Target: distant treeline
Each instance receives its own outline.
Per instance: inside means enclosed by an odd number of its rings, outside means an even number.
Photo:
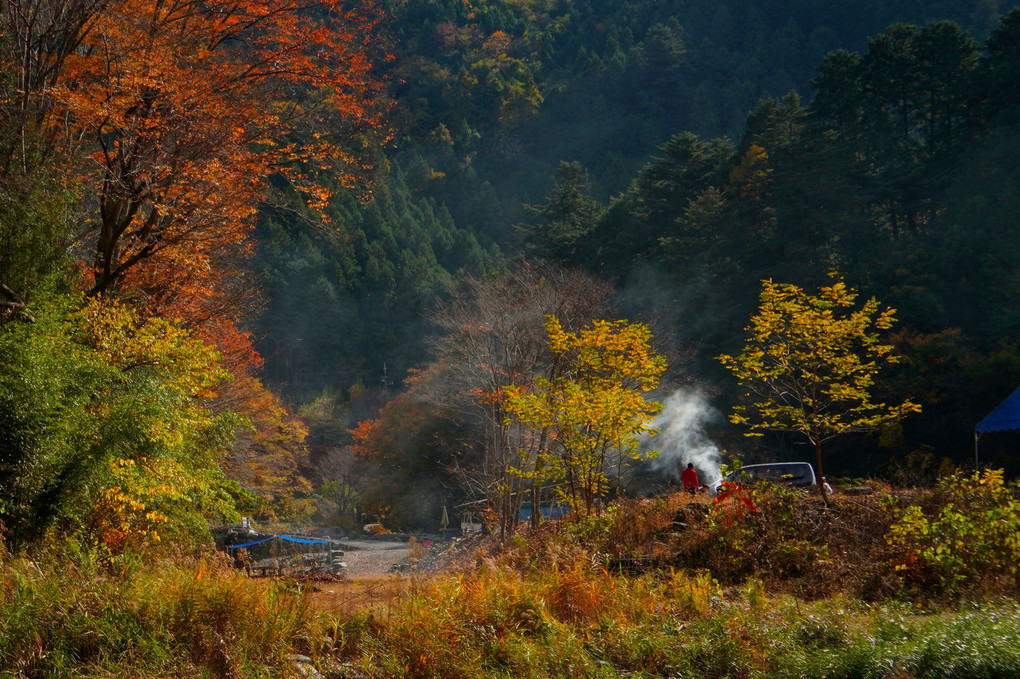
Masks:
[[[269,305],[259,324],[269,380],[303,402],[325,392],[344,413],[341,424],[312,423],[312,450],[347,443],[343,428],[370,416],[399,386],[408,369],[427,363],[425,311],[465,272],[485,272],[518,255],[585,270],[613,281],[622,290],[621,314],[652,319],[692,350],[689,363],[671,365],[675,378],[707,383],[721,412],[728,411],[732,386],[712,356],[737,350],[763,278],[815,287],[835,268],[856,288],[898,309],[896,344],[907,359],[880,389],[921,400],[925,413],[877,439],[853,439],[833,448],[833,469],[849,474],[891,472],[890,459],[932,475],[942,457],[971,460],[973,425],[1020,380],[1020,283],[1013,264],[1020,239],[1018,209],[1020,10],[1001,17],[988,4],[839,5],[821,14],[816,6],[671,3],[439,3],[398,3],[390,8],[397,55],[391,82],[398,100],[396,148],[378,166],[374,202],[334,204],[340,231],[326,232],[269,212],[260,230],[260,260]],[[760,450],[721,423],[714,436],[739,454],[797,457],[792,439],[765,440]],[[983,453],[993,464],[1011,466],[1007,443],[989,437]],[[361,384],[352,401],[345,390]]]

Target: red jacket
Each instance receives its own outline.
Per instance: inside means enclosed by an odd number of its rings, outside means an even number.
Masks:
[[[700,487],[699,479],[696,470],[692,467],[683,469],[681,476],[682,485],[686,488],[692,488],[696,489]]]

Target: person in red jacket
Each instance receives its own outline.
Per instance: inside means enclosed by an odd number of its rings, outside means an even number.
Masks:
[[[699,492],[700,486],[698,475],[694,467],[693,463],[688,463],[681,475],[681,482],[684,490],[692,494]]]

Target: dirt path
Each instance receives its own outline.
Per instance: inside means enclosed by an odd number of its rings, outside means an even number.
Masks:
[[[376,618],[384,620],[389,618],[397,601],[408,588],[410,579],[401,567],[408,565],[410,553],[408,539],[396,537],[392,539],[380,538],[350,539],[343,542],[346,547],[343,559],[347,566],[342,579],[336,582],[316,584],[310,591],[310,603],[317,608],[335,613],[342,612],[350,615],[367,613]]]
[[[403,540],[365,539],[355,539],[346,541],[353,549],[345,550],[344,561],[347,565],[346,576],[353,578],[369,576],[375,577],[383,576],[392,572],[392,567],[408,558],[408,542]]]
[[[420,576],[449,572],[463,566],[472,560],[474,548],[480,541],[480,536],[452,541],[434,540],[431,545],[413,545],[406,537],[394,538],[356,538],[343,541],[352,548],[345,550],[344,561],[348,565],[343,577],[333,582],[314,583],[310,591],[310,602],[317,608],[334,612],[369,613],[379,619],[388,619],[400,599],[413,583],[411,562],[414,561],[414,573]]]

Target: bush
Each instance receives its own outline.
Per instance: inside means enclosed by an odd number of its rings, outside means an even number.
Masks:
[[[891,564],[908,586],[927,593],[956,594],[982,586],[1017,588],[1020,572],[1020,505],[1011,486],[1004,482],[1002,470],[987,470],[969,475],[953,474],[939,481],[934,496],[925,504],[911,504],[900,510],[898,520],[890,528],[887,539],[894,552]]]

